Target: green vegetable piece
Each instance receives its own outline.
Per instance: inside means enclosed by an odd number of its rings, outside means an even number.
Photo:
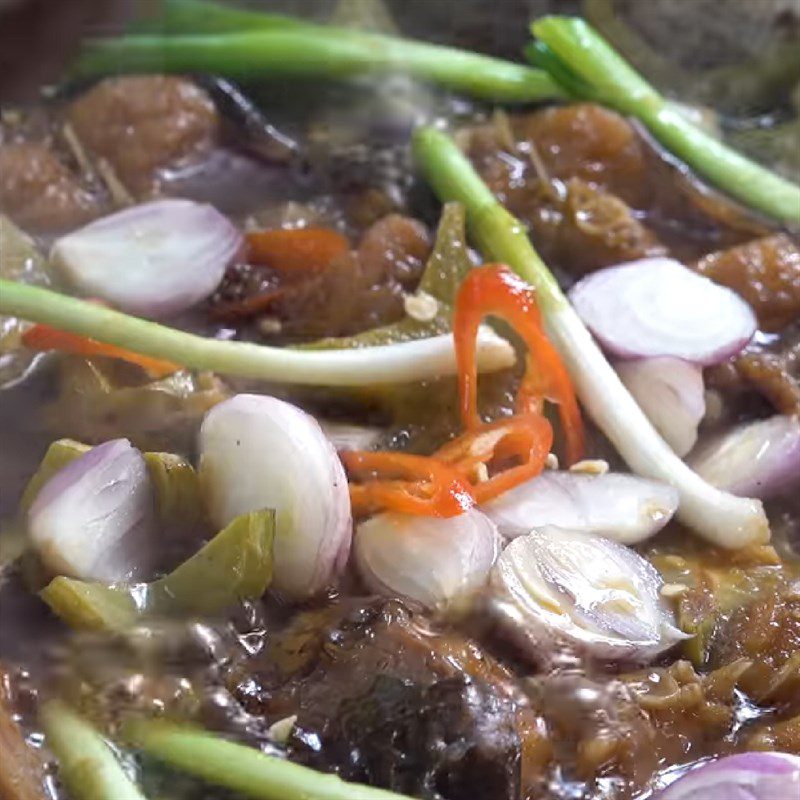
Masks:
[[[203,506],[197,473],[191,463],[182,456],[170,453],[154,452],[145,452],[144,457],[156,494],[157,512],[162,525],[174,525],[189,528],[200,522],[203,516]]]
[[[123,630],[136,624],[143,609],[138,607],[133,594],[128,588],[58,576],[51,581],[40,593],[41,598],[70,628],[82,630],[115,631]],[[140,596],[147,597],[146,590]]]
[[[484,256],[510,266],[536,289],[538,302],[544,313],[554,313],[570,305],[555,278],[533,248],[527,236],[525,226],[501,205],[477,173],[470,162],[448,135],[434,128],[422,128],[416,132],[413,144],[415,157],[429,183],[442,202],[457,201],[464,206],[471,236]]]
[[[303,20],[280,14],[258,12],[204,0],[166,0],[162,6],[161,13],[154,18],[140,21],[133,26],[135,31],[177,34],[194,34],[232,32],[256,29],[277,29],[304,26]]]
[[[74,440],[65,438],[57,440],[51,443],[37,470],[30,479],[23,493],[20,503],[21,512],[26,513],[32,504],[41,489],[58,471],[90,450],[90,446]]]
[[[49,701],[41,708],[40,717],[48,745],[58,758],[60,776],[73,800],[147,800],[124,771],[111,748],[102,735],[81,717],[60,701]]]
[[[463,280],[472,267],[466,243],[466,214],[463,204],[456,202],[449,202],[444,205],[437,232],[434,248],[429,258],[419,285],[419,290],[428,293],[441,302],[453,307],[458,291]]]
[[[0,213],[0,278],[18,282],[42,286],[49,286],[51,282],[45,258],[38,252],[33,241],[6,217]],[[23,329],[22,321],[14,315],[0,316],[0,387],[11,384],[25,376],[37,358],[37,354],[23,347],[21,338]]]
[[[198,424],[206,412],[214,405],[229,396],[228,388],[218,376],[205,372],[194,373],[183,369],[156,381],[146,378],[139,368],[116,360],[101,358],[90,359],[65,355],[58,358],[58,392],[45,409],[45,422],[53,430],[66,432],[76,438],[95,442],[124,437],[141,450],[166,449],[170,451],[187,452],[193,447]]]
[[[243,599],[257,599],[263,595],[272,578],[273,566],[272,546],[274,537],[275,513],[269,509],[240,515],[193,556],[168,575],[149,585],[147,609],[162,614],[180,612],[186,614],[212,615]]]
[[[680,615],[678,621],[679,627],[686,633],[691,634],[693,638],[689,639],[682,643],[681,648],[685,656],[698,668],[703,668],[707,666],[709,650],[717,621],[714,616],[707,617],[698,624],[691,624]]]
[[[51,280],[47,270],[47,261],[38,251],[32,239],[5,216],[0,213],[0,240],[2,247],[0,254],[0,274],[3,278],[40,285],[49,285]]]
[[[496,102],[527,103],[565,96],[564,92],[547,72],[473,52],[395,37],[340,27],[302,23],[294,24],[279,16],[202,4],[193,13],[192,4],[176,6],[174,18],[183,24],[179,35],[134,35],[113,39],[96,39],[88,42],[74,70],[79,75],[142,71],[175,72],[212,72],[240,78],[258,76],[346,78],[363,74],[401,72],[442,86],[448,89]],[[167,31],[174,31],[174,23],[167,21]],[[196,35],[185,35],[194,31],[203,31]]]
[[[445,363],[429,348],[414,352],[390,353],[377,349],[361,354],[348,350],[316,352],[266,346],[242,341],[225,341],[190,333],[131,316],[87,301],[39,288],[0,279],[0,313],[8,313],[152,356],[167,359],[193,369],[281,383],[335,387],[384,385],[420,381],[455,373],[455,360]],[[484,349],[485,359],[481,369],[488,371],[513,364],[513,352],[506,342],[496,342]]]
[[[404,320],[347,337],[330,337],[298,347],[298,349],[354,349],[392,344],[426,338],[450,332],[452,309],[460,284],[472,265],[467,251],[464,208],[461,203],[453,202],[444,206],[437,232],[434,248],[429,258],[419,285],[419,291],[429,295],[439,302],[434,319],[423,321],[407,316]]]
[[[244,599],[257,599],[264,593],[272,578],[272,545],[274,537],[274,513],[271,509],[240,515],[195,554],[171,573],[151,583],[128,586],[88,582],[60,576],[51,581],[40,594],[43,599],[71,628],[114,631],[124,629],[149,616],[212,615]]]
[[[564,71],[551,66],[551,73],[557,81],[562,76],[562,88],[574,96],[606,104],[627,115],[635,116],[643,122],[663,145],[716,185],[744,203],[782,222],[800,224],[800,187],[738,153],[692,123],[672,106],[650,85],[587,23],[580,18],[547,16],[532,23],[533,34],[546,46],[548,53],[540,47],[533,51],[538,63],[547,63],[550,58],[562,62]]]
[[[232,742],[199,730],[158,721],[131,718],[123,727],[124,737],[147,754],[173,767],[197,776],[210,783],[230,789],[254,800],[355,800],[412,800],[406,796],[381,789],[344,781],[337,776],[318,772],[307,767],[265,754],[256,749]]]

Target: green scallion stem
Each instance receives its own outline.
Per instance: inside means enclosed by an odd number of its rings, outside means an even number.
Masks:
[[[0,279],[0,314],[44,324],[197,370],[204,370],[277,383],[332,386],[359,386],[417,381],[455,373],[456,367],[452,338],[442,335],[416,341],[357,349],[313,351],[271,347],[247,342],[217,340],[175,329],[36,286]],[[499,337],[485,337],[479,344],[478,354],[480,371],[492,371],[510,366],[514,360],[513,349]]]
[[[338,776],[318,772],[309,768],[265,754],[255,749],[231,742],[199,730],[152,720],[130,720],[125,727],[126,738],[147,754],[175,768],[196,776],[210,783],[231,789],[255,800],[411,800],[408,797],[384,790],[341,780]]]
[[[139,21],[133,28],[137,32],[165,33],[186,35],[191,34],[237,32],[260,29],[276,29],[302,26],[308,24],[302,19],[280,14],[260,12],[238,7],[225,3],[209,2],[209,0],[165,0],[161,5],[160,13],[153,18]]]
[[[566,96],[547,72],[511,62],[453,48],[340,28],[310,25],[286,25],[235,32],[193,35],[136,35],[89,41],[75,68],[77,75],[90,75],[124,72],[212,72],[237,78],[273,76],[285,78],[301,77],[344,78],[369,73],[401,72],[477,98],[504,103],[527,103]]]
[[[544,310],[555,309],[568,304],[555,278],[533,248],[521,222],[504,209],[474,169],[468,159],[446,134],[433,128],[422,128],[414,137],[414,154],[428,181],[442,202],[456,200],[464,205],[471,235],[476,244],[484,254],[515,269],[519,275],[536,289],[538,302]]]
[[[98,731],[61,701],[48,701],[42,708],[40,715],[47,743],[58,758],[59,773],[73,800],[147,800],[123,770],[109,745]]]
[[[508,265],[535,288],[549,335],[564,361],[583,405],[598,426],[609,438],[635,473],[670,483],[680,494],[679,517],[701,535],[718,545],[734,548],[769,540],[769,526],[760,501],[736,497],[712,487],[681,461],[659,435],[620,380],[563,294],[557,282],[528,239],[523,225],[503,208],[453,141],[445,134],[433,128],[422,128],[415,135],[414,154],[426,177],[442,201],[459,201],[465,206],[472,237],[485,257]]]
[[[538,20],[532,24],[533,34],[589,88],[582,98],[610,105],[622,113],[634,116],[641,120],[664,146],[717,186],[747,205],[784,223],[800,224],[800,187],[740,154],[694,125],[678,112],[623,59],[613,49],[588,23],[578,18],[549,16]],[[565,89],[580,92],[580,83],[574,83]]]

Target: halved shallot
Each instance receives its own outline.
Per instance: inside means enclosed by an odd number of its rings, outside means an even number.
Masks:
[[[313,417],[289,403],[263,395],[239,394],[217,405],[206,414],[200,430],[199,443],[200,458],[199,473],[212,522],[222,528],[236,517],[247,512],[270,508],[276,511],[273,588],[290,599],[302,599],[321,591],[343,570],[349,554],[352,532],[350,502],[346,476],[336,452]]]
[[[653,796],[652,800],[780,800],[800,797],[800,757],[786,753],[768,751],[739,753],[703,763],[691,769],[666,788]]]
[[[542,662],[560,644],[598,658],[644,663],[686,637],[676,626],[672,615],[660,596],[662,579],[654,567],[632,549],[603,537],[557,528],[547,527],[517,538],[506,547],[492,571],[490,579],[490,607],[504,630],[531,659]]]
[[[757,327],[755,315],[747,303],[733,291],[697,274],[671,258],[655,257],[627,263],[594,272],[575,285],[569,294],[575,310],[603,347],[611,354],[621,358],[673,357],[703,365],[716,364],[738,353],[752,337]]]
[[[677,455],[682,457],[690,451],[696,442],[698,426],[705,413],[705,400],[703,374],[700,366],[677,358],[663,356],[616,362],[615,368],[620,378],[656,429]]]
[[[791,491],[800,491],[800,421],[796,416],[776,415],[767,419],[742,424],[700,446],[692,456],[689,462],[693,469],[712,485],[738,495],[766,499]]]
[[[155,515],[155,501],[147,466],[141,453],[126,439],[115,439],[94,447],[62,468],[41,488],[30,506],[27,517],[29,535],[45,567],[53,574],[92,580],[118,581],[140,576],[151,555]]]
[[[211,295],[220,283],[226,267],[243,245],[243,238],[231,222],[212,206],[182,199],[166,199],[141,204],[104,217],[62,237],[55,242],[50,255],[51,261],[61,270],[72,287],[83,295],[103,300],[126,312],[150,318],[160,318],[179,313]]]
[[[370,590],[392,597],[398,596],[415,601],[428,608],[440,608],[466,597],[483,585],[501,550],[502,541],[494,524],[480,511],[474,508],[458,516],[443,518],[389,512],[376,515],[359,525],[355,534],[354,551],[360,575]]]
[[[533,529],[548,525],[573,531],[607,537],[623,544],[632,544],[643,541],[658,532],[673,516],[678,506],[678,492],[667,484],[624,473],[608,473],[597,475],[555,471],[546,471],[484,505],[482,509],[495,523],[503,536],[510,539],[530,533]]]

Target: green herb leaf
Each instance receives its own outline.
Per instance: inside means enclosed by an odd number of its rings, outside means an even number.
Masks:
[[[62,576],[55,578],[40,593],[43,600],[72,628],[96,630],[119,630],[127,628],[148,616],[213,615],[244,599],[257,599],[262,595],[271,581],[273,564],[274,513],[271,509],[240,515],[194,555],[171,573],[151,583],[128,586],[87,582]]]

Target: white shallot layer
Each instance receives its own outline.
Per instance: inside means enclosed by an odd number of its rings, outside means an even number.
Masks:
[[[705,413],[705,397],[702,367],[677,358],[663,356],[657,357],[616,362],[615,367],[622,381],[657,430],[677,455],[683,457],[689,452],[697,441],[699,424]]]
[[[527,534],[537,527],[551,526],[603,536],[624,544],[632,544],[646,540],[664,527],[677,510],[679,499],[677,491],[667,484],[624,473],[607,473],[595,475],[555,471],[546,471],[538,476],[506,492],[483,506],[482,510],[495,522],[501,534],[508,539]]]
[[[757,327],[755,315],[749,305],[731,289],[719,285],[670,258],[654,257],[614,266],[591,273],[572,288],[569,297],[578,314],[609,354],[622,358],[672,357],[703,365],[717,364],[738,353],[752,337]]]
[[[220,529],[240,514],[267,508],[276,511],[273,588],[288,599],[299,600],[314,595],[332,583],[345,567],[351,545],[352,523],[348,485],[344,470],[335,450],[314,418],[297,407],[276,398],[261,395],[239,394],[217,405],[207,413],[201,427],[199,439],[200,460],[199,474],[212,520]]]
[[[53,246],[50,257],[74,288],[85,296],[102,299],[129,313],[150,318],[162,318],[185,310],[211,295],[220,283],[227,266],[243,245],[243,237],[234,225],[212,206],[183,199],[167,199],[140,204],[99,219],[58,239]]]
[[[490,580],[493,607],[506,630],[534,660],[542,659],[558,642],[598,658],[624,661],[645,662],[687,637],[676,628],[673,616],[660,597],[662,578],[650,563],[628,547],[599,536],[547,527],[517,538],[506,547],[494,568]]]
[[[430,609],[438,609],[467,598],[483,585],[500,552],[502,540],[492,522],[476,508],[451,518],[426,517],[394,513],[381,513],[358,525],[354,547],[356,563],[361,577],[369,589],[383,595],[397,596],[417,602]]]
[[[758,497],[766,499],[790,492],[800,492],[800,420],[797,416],[777,415],[770,418],[741,424],[703,443],[691,457],[689,463],[700,475],[713,485],[737,495]]]
[[[126,439],[117,439],[96,446],[58,471],[41,489],[29,509],[27,519],[29,536],[45,567],[54,575],[64,575],[87,580],[120,581],[140,576],[151,561],[155,520],[155,501],[148,471],[142,454]]]

